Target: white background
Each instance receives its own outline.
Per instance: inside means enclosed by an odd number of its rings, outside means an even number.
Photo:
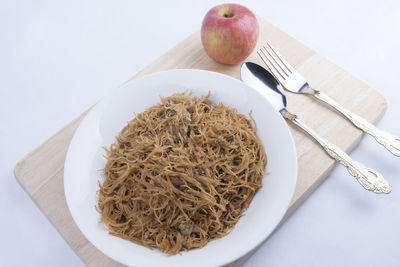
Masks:
[[[119,85],[200,27],[202,19],[208,9],[223,1],[136,1],[130,0],[110,1],[100,0],[86,1],[0,0],[0,215],[0,266],[76,266],[84,265],[14,179],[13,169],[16,162],[97,101],[109,90]],[[394,191],[389,195],[375,195],[364,191],[340,165],[328,178],[258,251],[245,265],[256,266],[400,266],[400,158],[395,158],[367,135],[350,156],[385,174]],[[400,1],[311,1],[240,1],[239,2],[304,43],[381,92],[388,100],[388,111],[378,126],[400,136]]]

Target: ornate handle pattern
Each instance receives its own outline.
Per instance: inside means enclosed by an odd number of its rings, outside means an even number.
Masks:
[[[368,168],[363,164],[352,159],[343,151],[339,148],[330,143],[330,146],[324,146],[324,148],[329,155],[336,160],[346,167],[348,171],[352,176],[356,178],[359,183],[367,190],[376,193],[383,193],[387,194],[391,192],[390,187],[388,183],[380,173],[372,169]]]
[[[379,129],[375,126],[363,118],[351,112],[342,106],[325,94],[317,90],[309,88],[304,92],[312,95],[318,99],[322,101],[331,106],[340,112],[352,122],[355,126],[374,137],[378,143],[382,145],[394,155],[400,157],[400,137],[397,137],[385,131]]]
[[[361,163],[354,160],[346,153],[338,147],[330,143],[323,138],[307,126],[294,115],[286,110],[280,112],[283,116],[283,117],[291,121],[310,135],[319,143],[330,156],[340,163],[345,166],[350,174],[357,179],[357,180],[366,190],[371,191],[378,194],[379,193],[389,194],[391,191],[389,184],[380,173],[372,169],[368,168]]]

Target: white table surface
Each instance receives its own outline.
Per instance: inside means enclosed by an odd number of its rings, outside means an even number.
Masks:
[[[15,180],[13,174],[15,163],[94,103],[109,90],[119,85],[201,26],[202,19],[208,9],[223,1],[136,1],[128,0],[112,1],[98,0],[86,1],[0,0],[0,202],[0,266],[79,266],[83,264]],[[393,191],[390,195],[375,195],[362,189],[343,167],[337,167],[324,183],[304,203],[264,244],[245,264],[245,266],[400,266],[400,160],[381,147],[367,135],[351,155],[356,159],[381,172],[390,181]],[[381,92],[387,99],[388,111],[378,126],[400,135],[400,1],[353,1],[349,0],[331,1],[240,1],[246,6]]]

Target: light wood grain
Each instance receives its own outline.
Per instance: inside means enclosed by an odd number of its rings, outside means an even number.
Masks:
[[[54,225],[60,233],[87,265],[92,266],[119,266],[119,264],[107,257],[95,248],[83,235],[73,221],[66,204],[63,187],[63,172],[64,162],[69,143],[77,127],[86,113],[84,113],[28,155],[16,165],[15,175],[20,184]],[[362,82],[267,22],[260,19],[261,34],[257,49],[268,40],[279,49],[281,53],[300,73],[304,75],[313,87],[325,92],[345,107],[374,123],[381,118],[386,109],[386,101],[380,94]],[[291,110],[320,134],[346,151],[351,151],[358,143],[362,136],[361,131],[352,126],[349,122],[328,107],[306,96],[288,93],[288,104]],[[298,173],[298,181],[293,199],[285,218],[290,215],[327,176],[334,166],[334,161],[311,139],[305,134],[290,124],[290,129],[293,135],[296,145],[299,166]],[[211,60],[205,53],[201,45],[199,32],[196,32],[133,77],[134,78],[157,71],[180,68],[192,68],[210,70],[226,74],[238,78],[240,65],[230,66],[219,64]],[[239,266],[254,252],[252,252],[228,266]],[[262,64],[255,51],[247,60]],[[356,182],[350,176],[349,183]]]

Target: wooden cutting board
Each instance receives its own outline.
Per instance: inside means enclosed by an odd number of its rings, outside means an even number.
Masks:
[[[16,179],[71,246],[88,266],[118,266],[120,265],[100,252],[85,238],[73,221],[66,204],[63,187],[63,172],[64,162],[69,143],[75,131],[86,112],[85,112],[24,158],[15,166],[15,173]],[[281,53],[309,82],[313,87],[325,92],[345,107],[374,123],[378,121],[386,110],[386,101],[380,94],[359,80],[272,25],[260,18],[260,36],[258,46],[247,60],[262,64],[255,51],[269,40]],[[348,152],[356,146],[362,137],[362,133],[341,116],[328,107],[306,96],[288,93],[288,105],[292,111],[324,137]],[[298,181],[294,196],[285,218],[297,208],[306,198],[327,176],[334,166],[334,161],[308,136],[296,128],[290,125],[296,146],[298,159]],[[240,65],[230,66],[219,64],[211,60],[205,53],[201,44],[199,32],[196,32],[130,79],[158,71],[179,68],[192,68],[209,70],[222,73],[239,78]],[[229,265],[240,266],[253,252]],[[355,179],[344,171],[343,175],[349,175],[349,183],[356,183]]]

